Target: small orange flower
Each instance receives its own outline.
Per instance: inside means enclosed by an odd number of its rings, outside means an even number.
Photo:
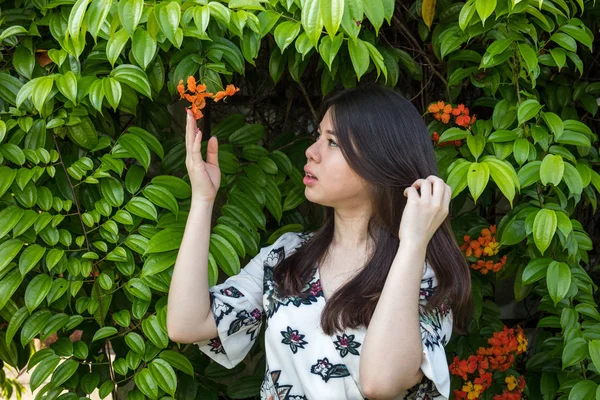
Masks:
[[[446,124],[449,122],[452,110],[452,106],[450,104],[446,104],[442,101],[438,101],[437,103],[433,103],[428,107],[428,111],[433,114],[436,119],[441,121]]]
[[[196,92],[196,81],[194,77],[192,76],[188,76],[187,81],[187,83],[188,91],[192,92]]]
[[[468,127],[470,124],[469,109],[464,106],[464,104],[459,104],[457,107],[452,110],[452,114],[456,117],[455,121],[457,125],[464,127]]]
[[[225,90],[217,92],[215,96],[213,98],[215,102],[217,102],[227,96],[231,96],[235,94],[235,93],[241,89],[237,88],[232,84],[228,84]]]
[[[193,115],[196,120],[202,118],[204,116],[201,110],[206,106],[206,97],[213,97],[213,93],[206,92],[207,87],[203,84],[198,84],[193,76],[188,76],[186,81],[187,85],[187,91],[183,84],[183,80],[180,80],[177,86],[177,89],[180,95],[180,99],[185,99],[191,103],[190,109]]]

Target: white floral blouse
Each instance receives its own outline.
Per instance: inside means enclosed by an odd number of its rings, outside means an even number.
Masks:
[[[287,256],[291,255],[315,233],[284,233],[274,244],[264,248],[244,267],[240,273],[209,289],[213,312],[218,330],[218,337],[196,343],[201,351],[220,364],[231,369],[243,360],[255,342],[263,322],[267,323],[265,334],[266,370],[260,392],[262,400],[313,400],[353,400],[366,398],[362,393],[359,376],[359,364],[362,344],[367,332],[366,328],[345,330],[341,335],[328,336],[320,329],[320,316],[326,302],[321,288],[318,268],[309,284],[305,287],[306,299],[294,297],[280,298],[273,288],[273,269]],[[452,331],[452,311],[446,307],[440,307],[433,313],[424,313],[422,307],[437,284],[433,269],[425,262],[421,284],[420,303],[420,325],[424,355],[421,367],[425,377],[419,383],[395,399],[426,400],[448,400],[450,392],[450,376],[444,347],[449,341]],[[390,338],[391,346],[399,338]]]

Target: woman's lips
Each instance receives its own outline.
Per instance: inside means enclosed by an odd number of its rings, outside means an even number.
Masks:
[[[317,182],[318,180],[319,179],[308,177],[310,176],[305,176],[303,179],[303,183],[306,185],[311,185]]]

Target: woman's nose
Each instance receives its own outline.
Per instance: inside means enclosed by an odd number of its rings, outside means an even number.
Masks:
[[[306,149],[305,154],[308,160],[309,159],[317,160],[318,156],[318,142],[314,142]]]

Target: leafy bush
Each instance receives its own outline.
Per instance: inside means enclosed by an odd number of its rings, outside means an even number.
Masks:
[[[6,4],[2,11],[3,66],[0,75],[0,323],[0,359],[14,368],[32,368],[31,387],[41,389],[37,398],[75,399],[99,389],[100,396],[140,398],[216,399],[219,393],[235,399],[256,396],[264,370],[263,348],[255,347],[244,363],[229,371],[209,361],[193,346],[170,343],[166,330],[166,295],[190,205],[190,189],[184,169],[185,145],[177,84],[192,75],[213,94],[233,82],[242,89],[235,97],[204,108],[203,133],[218,136],[222,177],[210,243],[209,280],[211,284],[238,272],[248,259],[285,231],[310,230],[318,221],[318,212],[305,202],[301,168],[308,139],[304,133],[314,127],[315,105],[330,90],[372,80],[400,89],[431,115],[429,125],[443,177],[453,188],[452,216],[455,232],[472,267],[476,313],[468,336],[455,336],[447,347],[449,362],[467,360],[505,328],[495,296],[505,280],[514,286],[514,299],[536,307],[535,313],[521,323],[531,345],[507,371],[496,371],[481,397],[523,390],[532,398],[588,398],[598,391],[600,360],[600,318],[590,250],[594,249],[586,228],[596,211],[599,186],[596,120],[600,90],[592,52],[600,7],[589,2],[564,0],[499,2],[485,0],[396,2],[389,0],[295,0],[166,1],[147,4],[140,0],[39,0]],[[453,375],[453,387],[460,396],[475,387],[468,376]],[[32,339],[53,340],[49,347],[35,352]],[[481,253],[471,239],[487,228]],[[517,385],[518,376],[525,375],[528,386]],[[6,391],[13,384],[1,377]]]

